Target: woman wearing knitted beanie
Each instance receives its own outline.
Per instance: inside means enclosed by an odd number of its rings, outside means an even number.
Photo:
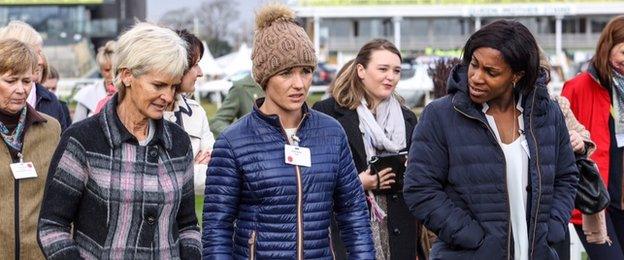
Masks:
[[[222,133],[216,141],[208,169],[208,177],[206,181],[203,221],[203,259],[264,259],[268,258],[333,259],[329,229],[332,215],[335,214],[344,244],[351,259],[374,259],[374,251],[364,193],[355,168],[344,131],[337,121],[316,111],[309,109],[305,103],[316,61],[312,43],[302,28],[296,24],[294,13],[284,5],[270,5],[263,8],[256,17],[256,29],[252,57],[254,78],[264,90],[266,98],[257,99],[252,112],[239,120]]]

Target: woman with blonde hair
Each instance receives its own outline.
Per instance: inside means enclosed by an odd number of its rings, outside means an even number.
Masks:
[[[404,169],[385,168],[374,172],[368,164],[374,156],[389,154],[396,154],[407,151],[410,146],[410,135],[417,122],[415,114],[401,104],[402,100],[395,91],[401,72],[401,54],[394,44],[384,39],[376,39],[368,42],[361,48],[356,57],[333,83],[332,97],[316,103],[313,108],[333,117],[340,123],[345,130],[362,186],[367,193],[371,214],[371,222],[377,255],[376,259],[415,259],[420,248],[416,221],[409,211],[403,199],[402,188],[397,175]],[[338,250],[340,256],[342,250]]]
[[[58,100],[56,96],[45,88],[40,83],[46,62],[42,52],[43,46],[43,39],[39,33],[28,24],[20,21],[11,21],[8,25],[0,29],[0,39],[16,39],[29,45],[36,53],[38,60],[37,66],[33,76],[34,91],[30,91],[27,102],[38,111],[49,115],[58,120],[63,130],[69,126],[69,124],[67,124],[69,115],[65,113],[60,102]]]
[[[103,80],[95,84],[84,87],[75,94],[73,98],[77,103],[74,113],[73,118],[74,123],[82,120],[94,114],[96,110],[98,103],[109,95],[114,94],[115,90],[112,83],[112,58],[115,46],[115,41],[108,41],[105,45],[99,48],[96,58]]]
[[[194,207],[193,180],[193,153],[188,135],[179,126],[163,119],[163,113],[174,99],[174,94],[188,65],[185,42],[171,30],[146,23],[139,23],[120,36],[116,52],[113,56],[113,83],[120,90],[99,114],[72,125],[63,136],[52,160],[38,227],[39,240],[47,259],[75,259],[80,257],[91,259],[199,259],[201,255],[200,234]]]

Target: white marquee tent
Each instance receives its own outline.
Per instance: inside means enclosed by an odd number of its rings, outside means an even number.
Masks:
[[[199,65],[204,75],[213,76],[218,76],[224,74],[224,72],[221,66],[219,66],[213,57],[209,49],[205,43],[204,45],[204,53],[202,59],[200,60],[198,65]]]

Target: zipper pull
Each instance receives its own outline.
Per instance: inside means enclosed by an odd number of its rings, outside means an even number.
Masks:
[[[17,154],[18,158],[19,158],[19,162],[22,163],[23,163],[23,156],[21,152]]]
[[[292,136],[292,141],[293,139],[294,146],[299,146],[300,138],[294,134]]]
[[[249,246],[250,245],[254,245],[256,241],[256,231],[252,231],[251,235],[248,241]]]

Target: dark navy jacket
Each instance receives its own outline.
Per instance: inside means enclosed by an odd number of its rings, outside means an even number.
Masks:
[[[44,113],[56,119],[60,124],[63,132],[71,123],[70,114],[69,116],[68,111],[65,111],[62,105],[54,94],[49,91],[39,84],[36,84],[36,105],[35,109],[39,112]]]
[[[296,259],[299,245],[303,248],[304,259],[333,259],[329,231],[332,212],[336,212],[336,217],[345,246],[350,252],[350,259],[374,259],[375,255],[370,227],[368,211],[363,190],[354,165],[345,133],[337,121],[320,112],[303,107],[304,117],[296,133],[300,146],[309,148],[311,153],[311,167],[298,167],[285,163],[284,147],[288,142],[278,116],[262,114],[258,108],[264,99],[259,99],[253,111],[222,132],[215,143],[207,174],[203,218],[203,259]]]
[[[432,246],[431,259],[513,259],[513,244],[505,173],[506,169],[504,155],[479,105],[472,102],[467,93],[467,69],[459,65],[453,71],[448,81],[449,95],[433,102],[426,107],[413,134],[404,189],[405,201],[414,215],[439,236],[439,240]],[[523,96],[522,103],[525,126],[524,130],[530,151],[527,214],[530,259],[546,260],[559,258],[550,245],[563,240],[575,195],[578,175],[567,129],[560,108],[549,97],[546,87],[542,84],[536,84],[536,89]]]

